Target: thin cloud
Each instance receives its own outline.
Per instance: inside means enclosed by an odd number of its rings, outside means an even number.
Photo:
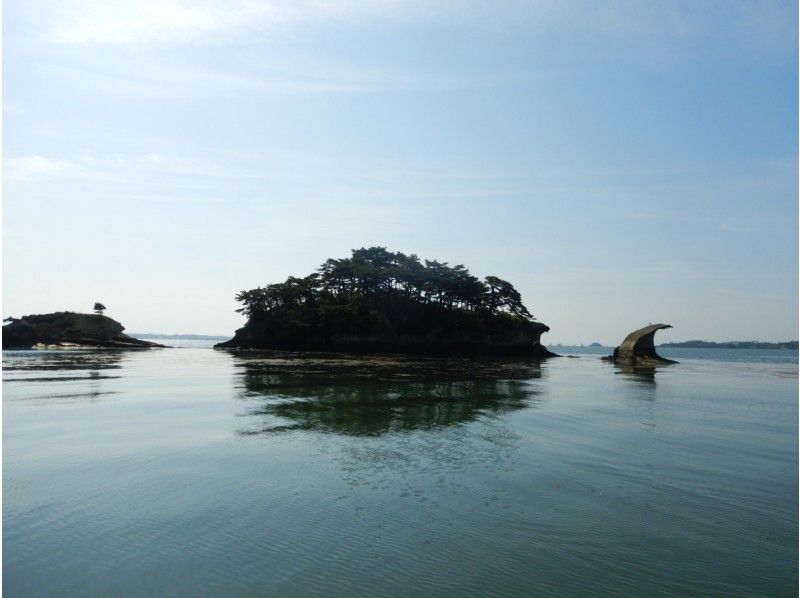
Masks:
[[[6,160],[6,176],[11,179],[18,180],[30,180],[49,175],[64,170],[69,166],[69,162],[63,160],[50,158],[42,156],[27,156],[23,157],[14,157]]]
[[[91,95],[130,96],[148,99],[164,100],[186,97],[252,97],[301,94],[334,94],[375,93],[397,91],[439,91],[501,86],[520,82],[526,75],[511,73],[479,74],[392,69],[352,64],[323,58],[291,54],[287,56],[276,55],[257,63],[239,62],[230,70],[216,69],[177,58],[166,60],[159,56],[141,55],[88,56],[80,63],[50,63],[42,67],[50,79],[58,81],[73,93]]]
[[[327,24],[333,21],[352,23],[385,20],[412,20],[450,26],[464,26],[503,30],[535,27],[614,38],[661,40],[730,36],[751,47],[776,47],[783,51],[796,44],[796,9],[791,3],[778,0],[745,1],[734,3],[724,0],[659,2],[644,0],[610,0],[592,3],[562,0],[509,0],[500,4],[486,0],[459,1],[447,0],[372,0],[368,2],[353,0],[207,0],[203,2],[184,0],[82,0],[65,6],[58,4],[44,12],[58,15],[57,23],[51,26],[47,37],[52,41],[65,44],[180,44],[213,41],[255,41],[288,27],[315,22]]]
[[[411,3],[405,0],[387,0],[364,2],[335,0],[323,2],[313,0],[288,2],[241,0],[210,1],[202,3],[179,0],[84,0],[67,9],[61,22],[53,31],[51,37],[56,42],[70,44],[93,44],[184,43],[212,35],[246,35],[248,31],[273,29],[288,24],[312,20],[345,19],[372,17],[390,14],[397,8]]]
[[[131,1],[84,1],[73,6],[51,35],[54,41],[67,44],[81,44],[94,43],[117,44],[143,43],[163,40],[174,41],[184,41],[219,28],[222,24],[216,11],[207,6],[178,1],[159,1],[135,0]]]
[[[773,231],[778,223],[774,221],[768,221],[761,218],[751,218],[746,221],[740,219],[739,221],[730,219],[720,222],[719,227],[723,231],[735,233],[765,233]]]
[[[193,196],[168,196],[161,194],[132,193],[129,189],[139,181],[159,180],[168,182],[170,188],[175,189],[187,183],[204,190],[212,181],[245,180],[249,179],[264,180],[266,176],[259,172],[226,167],[213,163],[172,156],[151,153],[142,155],[95,156],[89,155],[74,155],[67,157],[27,156],[7,158],[5,162],[5,174],[8,180],[23,182],[34,182],[46,177],[50,179],[57,178],[60,183],[88,184],[121,197],[136,198],[147,198],[153,201],[221,201],[216,198],[200,198]]]

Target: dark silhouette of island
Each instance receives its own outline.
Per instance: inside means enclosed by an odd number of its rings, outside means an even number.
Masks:
[[[421,260],[415,255],[387,251],[385,247],[353,249],[351,257],[326,260],[316,272],[302,278],[290,276],[286,281],[240,292],[235,298],[244,305],[238,311],[249,318],[230,341],[217,344],[217,348],[373,353],[521,355],[539,358],[555,355],[540,344],[540,336],[550,328],[536,320],[523,304],[519,293],[511,283],[494,276],[479,280],[462,265],[450,266],[445,262]]]
[[[663,343],[658,347],[683,348],[720,348],[743,349],[779,349],[798,350],[798,341],[774,342],[748,341],[738,341],[716,342],[697,340],[690,340],[690,341],[667,343]]]
[[[650,324],[627,335],[620,346],[616,347],[612,355],[601,359],[611,361],[618,365],[628,367],[652,367],[658,365],[672,364],[678,362],[661,357],[656,353],[654,343],[654,335],[659,330],[673,328],[667,324]]]
[[[46,314],[27,315],[20,318],[6,318],[2,331],[2,349],[28,349],[40,347],[93,347],[127,349],[137,349],[159,347],[163,345],[134,338],[123,333],[124,328],[119,322],[98,313],[87,314],[64,311]]]

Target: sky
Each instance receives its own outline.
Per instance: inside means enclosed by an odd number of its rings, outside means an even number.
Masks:
[[[495,275],[514,283],[534,317],[551,327],[543,342],[617,344],[632,330],[655,321],[673,324],[656,342],[691,340],[787,340],[798,338],[798,18],[796,2],[765,0],[652,1],[316,0],[285,2],[246,0],[4,1],[4,83],[3,317],[66,310],[88,312],[96,300],[131,332],[230,334],[244,322],[234,298],[237,292],[311,272],[329,257],[345,257],[353,248],[376,245],[468,267],[475,276]]]

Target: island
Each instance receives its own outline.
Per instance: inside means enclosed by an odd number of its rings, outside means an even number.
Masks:
[[[284,282],[242,291],[235,297],[243,306],[237,310],[248,318],[245,326],[237,330],[233,339],[214,346],[223,349],[257,349],[365,353],[391,353],[457,355],[508,355],[541,358],[555,356],[540,343],[540,336],[550,328],[537,321],[522,303],[520,294],[511,283],[492,275],[480,280],[462,265],[451,266],[446,262],[422,260],[415,255],[389,251],[384,247],[353,249],[350,257],[326,260],[316,272],[302,278],[291,276]]]
[[[128,349],[139,349],[163,347],[166,346],[134,338],[123,333],[124,327],[118,322],[100,313],[89,314],[65,311],[45,314],[26,315],[20,318],[6,318],[2,331],[2,349],[69,348],[86,347]]]

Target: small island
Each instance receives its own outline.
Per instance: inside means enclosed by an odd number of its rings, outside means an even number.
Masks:
[[[87,347],[125,349],[138,349],[164,347],[160,344],[137,339],[123,333],[124,327],[118,322],[102,314],[103,306],[97,303],[95,307],[97,313],[91,314],[64,311],[45,314],[26,315],[21,318],[6,318],[2,331],[2,349],[66,348]]]
[[[350,257],[326,260],[316,272],[301,278],[290,276],[286,281],[240,292],[235,298],[244,306],[237,311],[247,316],[247,322],[231,340],[217,344],[215,348],[374,353],[397,353],[455,355],[509,355],[539,358],[554,356],[540,343],[540,336],[550,328],[536,320],[523,304],[519,293],[511,283],[492,275],[482,280],[474,276],[462,265],[450,266],[445,262],[422,260],[415,255],[389,251],[384,247],[354,249]]]

